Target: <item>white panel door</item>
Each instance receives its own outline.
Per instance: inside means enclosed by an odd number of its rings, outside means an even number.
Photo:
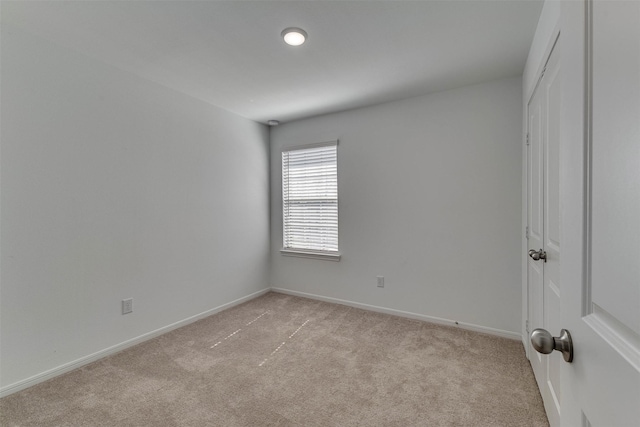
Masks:
[[[572,334],[575,353],[573,363],[562,365],[563,403],[561,407],[561,423],[567,426],[640,427],[640,1],[588,1],[563,3],[563,69],[566,77],[563,84],[563,150],[561,159],[563,250],[562,279],[562,323]]]
[[[536,260],[533,256],[528,256],[528,277],[529,325],[530,329],[542,328],[551,331],[560,330],[560,278],[559,274],[560,252],[560,205],[559,186],[560,116],[561,100],[559,46],[559,39],[553,48],[528,106],[528,171],[527,175],[528,199],[528,251],[544,252],[545,258]],[[545,406],[551,426],[559,426],[561,398],[560,371],[563,360],[561,354],[542,355],[530,348],[530,360]]]

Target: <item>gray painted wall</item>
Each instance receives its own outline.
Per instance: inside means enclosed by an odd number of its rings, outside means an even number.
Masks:
[[[271,286],[294,291],[471,324],[520,336],[521,308],[520,250],[521,226],[522,87],[520,78],[510,78],[386,104],[298,121],[272,128],[271,135]],[[280,154],[282,147],[338,139],[339,209],[341,262],[284,257],[279,253],[282,243]],[[385,288],[376,288],[377,275],[385,276]]]
[[[6,387],[248,295],[267,287],[269,248],[268,128],[3,25],[2,38],[1,281],[0,381]],[[123,298],[134,298],[134,313],[121,316]]]

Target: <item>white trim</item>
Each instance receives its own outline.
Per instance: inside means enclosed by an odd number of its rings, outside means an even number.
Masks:
[[[560,37],[561,31],[557,23],[554,29],[553,34],[546,49],[543,57],[543,61],[538,67],[536,74],[537,77],[532,89],[527,95],[527,106],[529,105],[541,81],[545,71],[552,52],[554,49]]]
[[[526,91],[525,96],[526,104],[528,105],[535,91],[541,77],[542,73],[546,66],[551,54],[551,52],[555,46],[559,38],[561,31],[560,21],[556,21],[554,25],[553,30],[549,33],[549,37],[545,45],[545,49],[534,75],[535,79],[530,87],[524,88]]]
[[[531,86],[523,88],[524,95],[523,104],[523,127],[522,180],[522,222],[523,226],[528,227],[528,143],[527,139],[530,133],[529,124],[529,104],[542,78],[543,73],[553,50],[559,40],[561,33],[560,21],[559,20],[554,23],[553,28],[545,45],[545,49],[535,72],[536,79]],[[521,329],[522,341],[527,359],[531,358],[531,344],[529,341],[529,333],[526,332],[526,323],[530,320],[529,305],[528,266],[528,239],[524,235],[521,240],[522,253],[521,256],[522,322]]]
[[[463,329],[520,341],[522,340],[521,333],[492,328],[468,323],[404,311],[345,300],[286,289],[282,288],[272,287],[271,290],[273,292],[302,297],[327,302],[340,304],[371,311],[417,320],[448,326],[457,327]]]
[[[190,317],[128,340],[65,364],[1,388],[0,389],[0,397],[4,397],[42,382],[68,372],[123,350],[130,347],[161,335],[173,330],[232,307],[258,297],[269,292],[271,288],[266,288],[235,300]]]
[[[282,152],[281,177],[282,195],[282,220],[283,236],[282,253],[286,255],[340,261],[339,247],[338,178],[337,140],[304,145],[289,149],[284,148]]]
[[[282,147],[281,151],[283,152],[299,150],[306,149],[316,148],[332,146],[337,146],[339,142],[336,138],[336,140],[327,141],[323,142],[313,143],[299,145],[286,147]]]
[[[336,261],[336,262],[341,260],[341,254],[338,252],[325,252],[302,250],[287,248],[288,249],[282,248],[280,251],[281,255],[288,256],[306,258],[325,260],[332,261]]]
[[[271,291],[274,292],[345,305],[361,309],[393,315],[448,326],[459,327],[459,328],[515,340],[522,340],[522,336],[518,333],[462,322],[382,307],[329,297],[312,294],[281,288],[271,287],[253,293],[230,302],[147,333],[57,367],[4,387],[0,388],[0,397],[4,397],[76,369],[93,362],[178,328],[263,295]]]

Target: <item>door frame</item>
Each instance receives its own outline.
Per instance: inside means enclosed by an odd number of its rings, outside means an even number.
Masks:
[[[529,326],[530,310],[528,272],[528,228],[528,151],[529,119],[529,105],[534,94],[542,79],[543,72],[547,64],[551,54],[560,36],[560,22],[556,22],[552,32],[546,43],[544,52],[536,70],[534,84],[529,88],[524,88],[526,92],[523,98],[523,133],[522,137],[523,141],[522,145],[523,149],[522,158],[522,231],[521,253],[522,289],[522,323],[521,328],[522,340],[527,359],[530,359],[531,349],[531,344],[529,338],[530,330]]]

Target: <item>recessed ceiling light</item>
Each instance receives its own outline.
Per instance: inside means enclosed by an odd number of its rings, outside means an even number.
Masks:
[[[289,27],[282,31],[281,35],[286,43],[292,46],[297,46],[302,45],[305,41],[307,37],[307,33],[303,30],[299,28],[293,27]]]
[[[268,120],[267,124],[270,126],[275,126],[279,125],[280,122],[277,120]]]

